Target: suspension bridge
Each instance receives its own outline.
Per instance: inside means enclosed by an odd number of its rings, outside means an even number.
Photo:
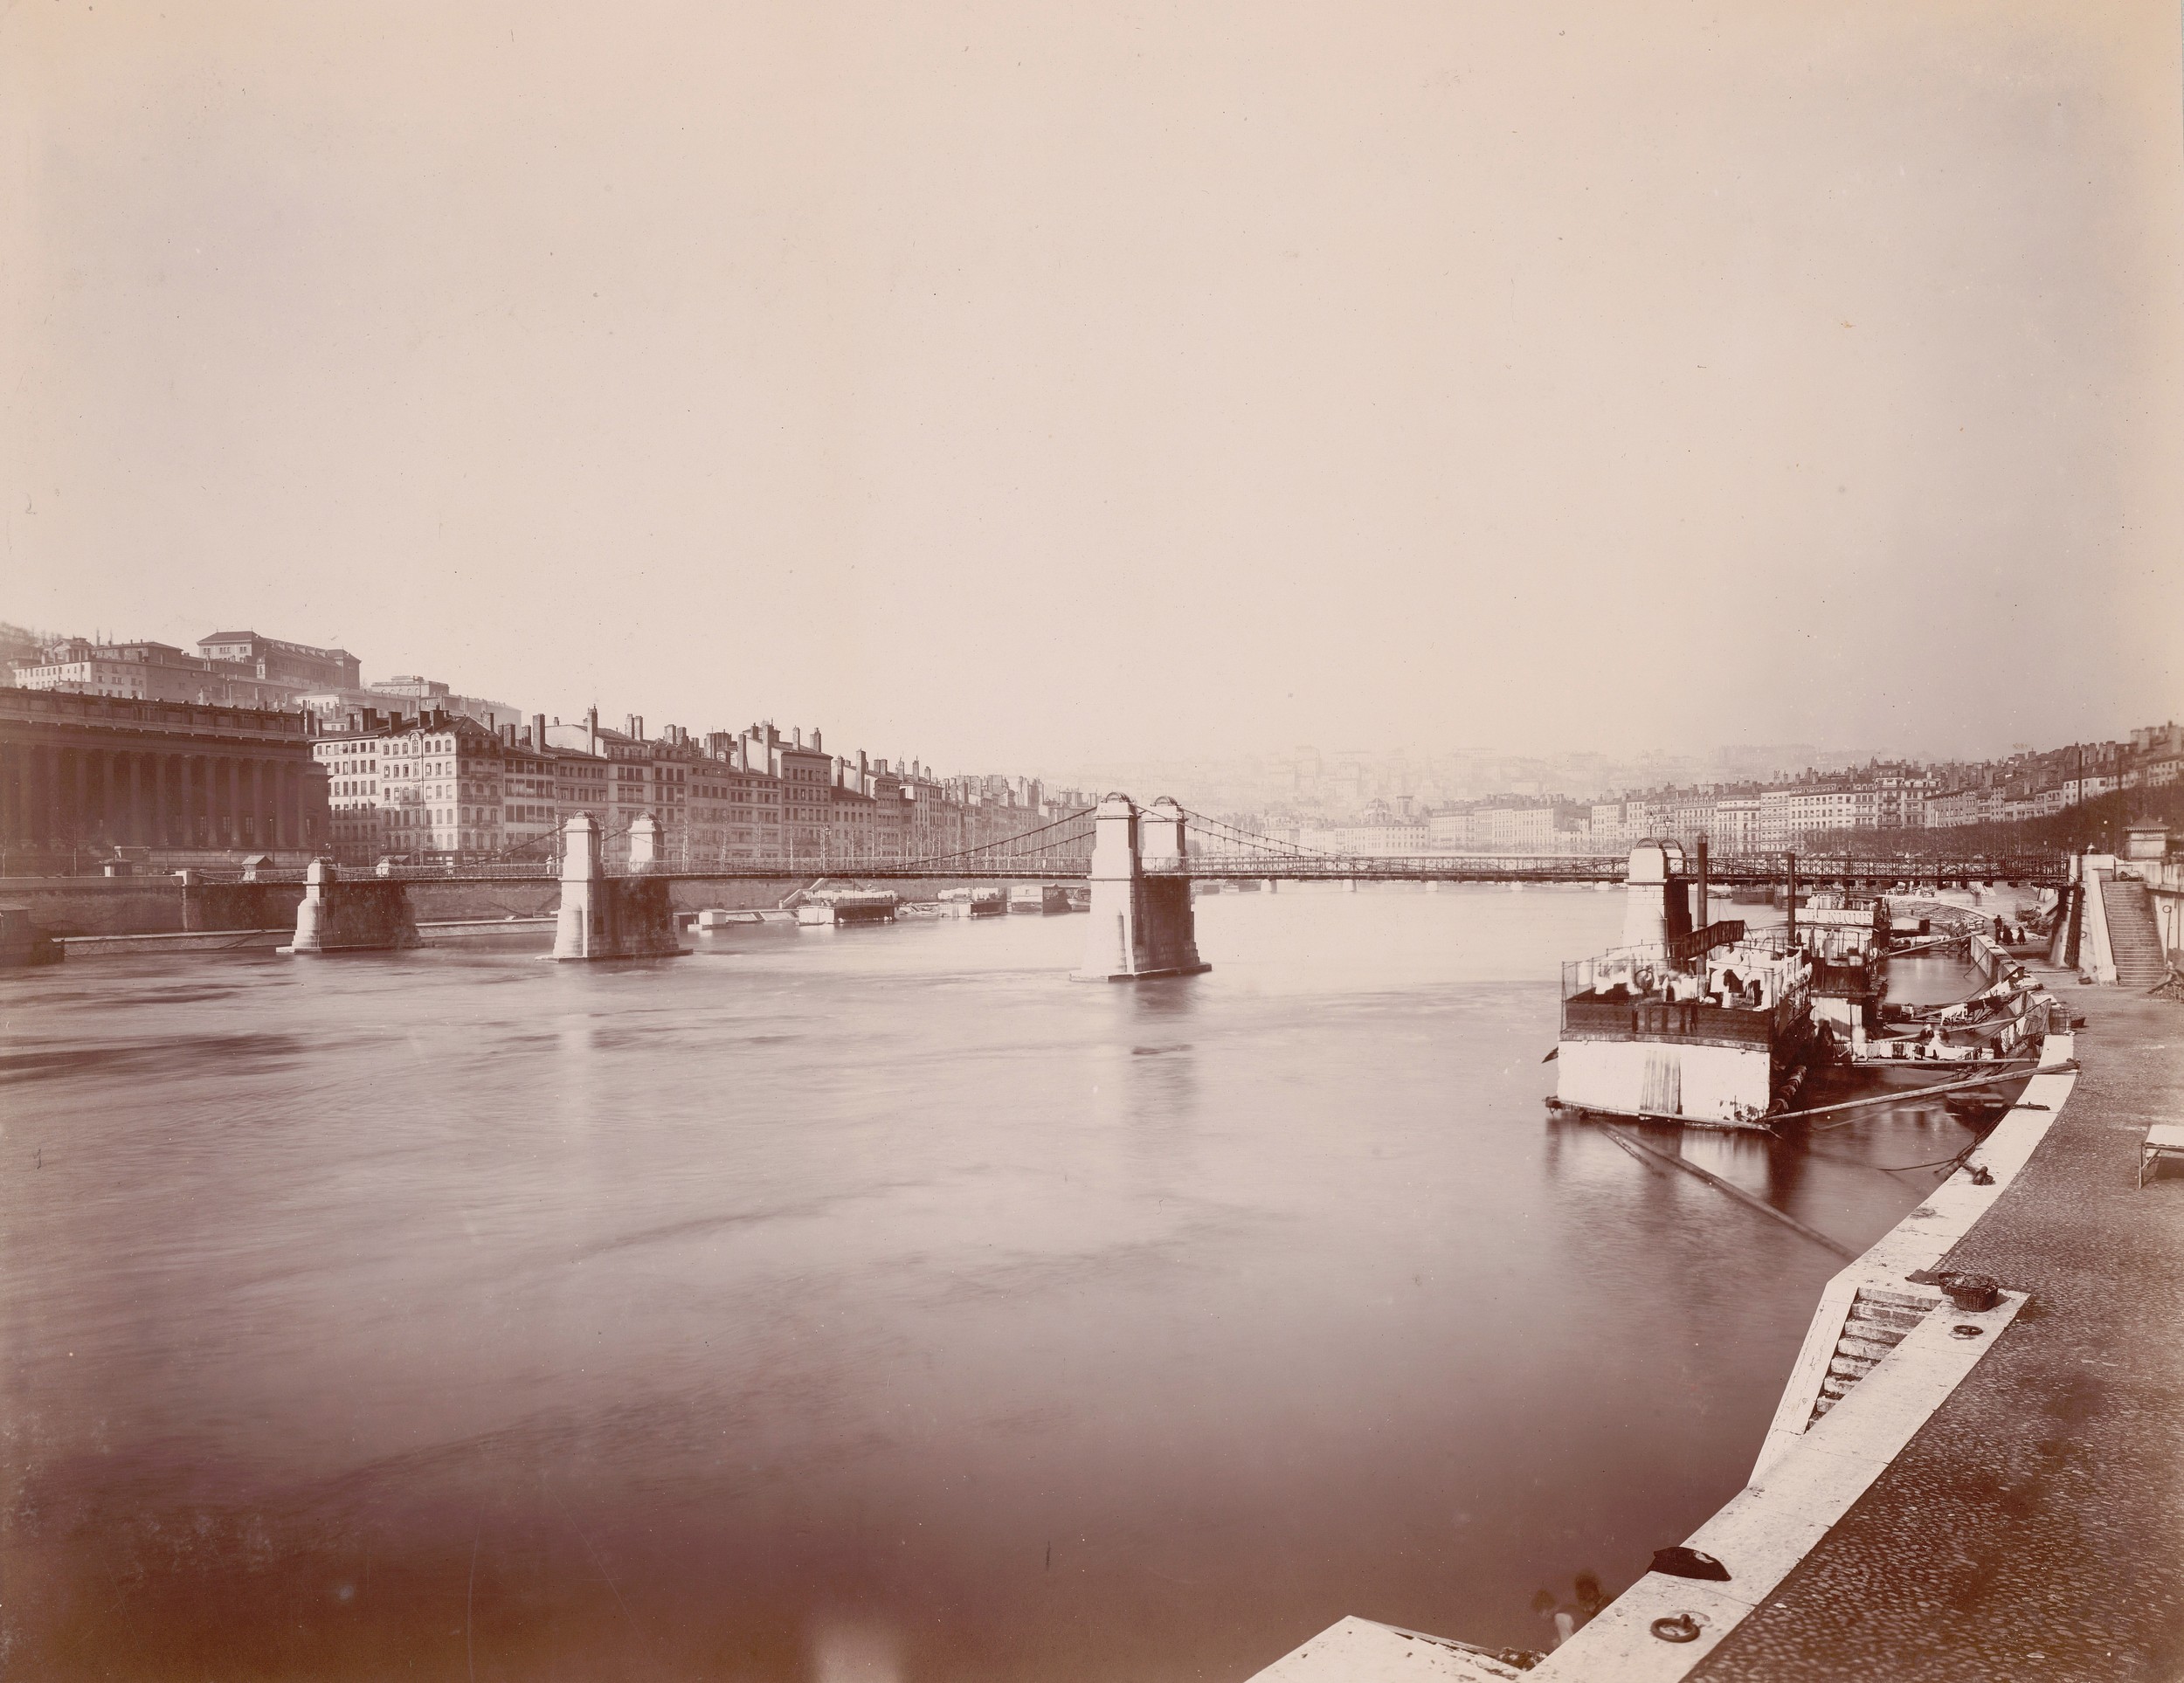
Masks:
[[[1124,794],[1110,794],[1095,809],[1057,817],[994,843],[923,856],[729,860],[695,866],[668,857],[658,820],[640,814],[620,838],[626,857],[609,860],[610,836],[589,812],[571,817],[558,834],[556,859],[501,860],[450,867],[384,865],[369,877],[344,879],[334,861],[320,859],[308,867],[294,951],[379,950],[414,939],[412,895],[461,880],[551,879],[558,887],[555,957],[577,959],[665,956],[680,952],[676,885],[857,877],[869,882],[1014,880],[1088,882],[1089,918],[1081,980],[1127,980],[1193,974],[1208,969],[1196,949],[1193,898],[1197,885],[1232,879],[1282,881],[1621,884],[1635,896],[1704,898],[1709,886],[1823,885],[1896,892],[1995,881],[2060,885],[2068,881],[2068,858],[1799,860],[1789,853],[1709,860],[1702,845],[1695,875],[1684,876],[1681,849],[1647,843],[1622,856],[1344,855],[1318,851],[1187,809],[1165,797],[1143,808]]]
[[[678,856],[645,820],[605,839],[622,842],[628,856],[604,866],[605,873],[689,882],[794,880],[822,876],[908,881],[1069,881],[1092,879],[1101,818],[1134,822],[1143,838],[1133,846],[1140,875],[1199,880],[1621,884],[1627,879],[1628,855],[1434,853],[1392,855],[1331,852],[1260,833],[1165,799],[1143,808],[1125,796],[1113,795],[1096,808],[1068,814],[993,842],[924,854],[848,850],[702,861]],[[1811,856],[1771,852],[1711,855],[1707,879],[1731,888],[1795,883],[1807,887],[1907,891],[1997,882],[2061,886],[2070,876],[2068,855],[1962,855],[1922,858]],[[406,880],[533,879],[561,875],[564,835],[492,858],[456,863],[390,864],[376,874]]]

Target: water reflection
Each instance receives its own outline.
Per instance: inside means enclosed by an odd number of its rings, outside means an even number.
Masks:
[[[1641,1167],[1597,1131],[1546,1119],[1559,960],[1615,938],[1616,896],[1282,893],[1202,901],[1206,976],[1127,989],[1070,983],[1081,920],[911,923],[844,940],[741,928],[677,963],[573,969],[515,949],[306,964],[252,955],[74,970],[62,996],[3,979],[8,1112],[0,1150],[10,1635],[18,1674],[45,1678],[296,1677],[1066,1679],[1241,1677],[1348,1611],[1508,1645],[1543,1645],[1533,1595],[1587,1568],[1616,1590],[1740,1485],[1832,1257],[1698,1183]],[[1853,1244],[1875,1237],[1911,1204],[1916,1187],[1858,1166],[1860,1151],[1932,1155],[1933,1123],[1882,1114],[1794,1163],[1752,1142],[1690,1136],[1683,1148]]]

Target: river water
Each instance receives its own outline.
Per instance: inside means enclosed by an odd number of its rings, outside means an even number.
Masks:
[[[1559,964],[1620,937],[1621,896],[1565,891],[1285,892],[1201,901],[1206,976],[1128,986],[1072,984],[1082,918],[934,921],[836,932],[749,928],[676,962],[555,967],[527,947],[306,962],[261,955],[114,959],[0,976],[0,1335],[4,1336],[7,1674],[29,1678],[1239,1680],[1347,1612],[1489,1643],[1544,1648],[1580,1572],[1617,1590],[1742,1485],[1833,1256],[1704,1185],[1636,1162],[1591,1127],[1548,1119]],[[1687,1152],[1855,1247],[1897,1221],[1937,1176],[1872,1168],[1945,1157],[1967,1137],[1933,1105],[1906,1104],[1801,1146],[1692,1134]],[[1932,997],[1973,985],[1952,964],[1925,960],[1904,978]]]

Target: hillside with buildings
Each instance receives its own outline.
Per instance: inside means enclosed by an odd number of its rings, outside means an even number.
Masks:
[[[1914,852],[1905,838],[1950,831],[1952,851],[2008,835],[2025,845],[2065,845],[2083,831],[2092,840],[2122,819],[2070,818],[2112,796],[2118,813],[2184,784],[2184,728],[2173,722],[2134,729],[2127,740],[2074,744],[2049,750],[2021,749],[1999,761],[1929,763],[1873,759],[1855,767],[1806,767],[1789,775],[1699,783],[1665,783],[1586,800],[1508,788],[1476,798],[1434,801],[1392,786],[1397,779],[1384,762],[1381,783],[1353,773],[1330,790],[1312,786],[1310,799],[1276,803],[1232,815],[1239,824],[1314,851],[1383,856],[1437,852],[1507,853],[1613,852],[1646,838],[1709,842],[1717,851],[1731,853],[1856,845]]]

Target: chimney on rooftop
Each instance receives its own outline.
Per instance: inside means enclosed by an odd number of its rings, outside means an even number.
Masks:
[[[545,733],[546,721],[544,714],[533,714],[532,718],[531,733],[532,746],[536,749],[543,750],[546,745]]]

